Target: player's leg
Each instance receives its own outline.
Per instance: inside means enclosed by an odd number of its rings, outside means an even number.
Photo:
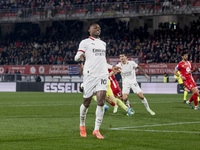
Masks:
[[[193,94],[189,100],[190,101],[186,101],[186,102],[190,107],[191,108],[193,109],[193,105],[191,103],[193,100],[195,105],[195,110],[198,109],[199,109],[198,104],[198,98],[199,92],[196,84],[191,80],[186,80],[188,81],[183,84],[193,93]]]
[[[138,84],[139,83],[133,83],[132,86],[132,90],[133,90],[135,94],[136,92],[139,98],[140,98],[146,109],[151,115],[155,115],[155,111],[154,113],[150,108],[147,100],[144,96],[141,89]]]
[[[88,108],[90,104],[92,97],[92,96],[88,98],[84,98],[83,104],[80,106],[80,134],[82,137],[86,137],[87,136],[85,126],[86,115],[88,111]]]
[[[196,109],[200,110],[200,108],[198,106],[198,100],[199,92],[197,88],[198,87],[193,87],[195,88],[192,88],[191,92],[193,92],[193,95],[192,95],[195,106],[195,110],[198,110]]]
[[[118,106],[125,110],[127,114],[129,117],[133,114],[134,114],[134,110],[133,112],[132,108],[128,107],[119,99],[114,97],[114,95],[112,95],[108,97],[109,101],[112,101],[113,102]]]
[[[189,91],[183,84],[184,92],[184,96],[183,103],[186,103],[186,98]]]
[[[123,93],[122,98],[122,99],[125,103],[127,105],[125,106],[132,107],[129,100],[128,99],[128,94],[127,93]]]
[[[106,104],[104,104],[104,113],[106,113],[106,112],[109,108],[110,107]],[[97,96],[95,94],[92,98],[92,100],[96,101],[97,103]],[[107,102],[112,105],[113,103],[108,101]],[[114,105],[115,105],[116,104],[114,104]]]
[[[95,127],[93,132],[93,136],[94,135],[99,139],[104,139],[104,137],[100,134],[99,130],[103,119],[104,111],[104,105],[106,93],[106,91],[97,91],[97,103],[96,114]]]
[[[114,96],[115,98],[118,97],[121,101],[122,99],[122,92],[118,84],[119,83],[115,84],[118,86],[113,90],[112,88]],[[114,106],[114,108],[113,113],[117,113],[118,107],[118,105]],[[128,100],[128,102],[129,102],[129,101]]]
[[[96,79],[96,83],[97,83],[96,87],[97,105],[96,112],[95,127],[93,132],[93,136],[94,135],[99,139],[104,139],[104,137],[100,134],[99,130],[103,119],[104,111],[104,106],[105,100],[107,89],[107,83],[108,77],[106,76],[102,76],[104,77],[99,77]]]
[[[89,76],[84,76],[83,81],[84,79],[84,93],[83,97],[84,97],[83,103],[80,107],[80,134],[82,137],[86,137],[87,136],[85,128],[85,122],[88,109],[91,102],[94,91],[95,86],[94,81],[93,83],[94,78]]]
[[[147,100],[144,96],[142,92],[140,92],[136,95],[138,95],[144,105],[146,109],[151,115],[155,115],[155,111],[154,113],[150,108]]]
[[[131,88],[129,85],[125,84],[124,83],[122,88],[123,90],[122,89],[123,96],[122,94],[122,99],[128,107],[131,107],[131,105],[128,99],[128,96],[130,92],[130,88]]]

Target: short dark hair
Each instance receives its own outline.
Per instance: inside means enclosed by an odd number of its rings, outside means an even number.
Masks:
[[[125,56],[127,55],[123,52],[120,52],[119,55],[123,55]]]
[[[88,27],[89,30],[91,26],[96,24],[100,25],[96,22],[91,23]]]
[[[187,53],[188,55],[187,51],[183,51],[181,55],[182,56],[186,55]]]

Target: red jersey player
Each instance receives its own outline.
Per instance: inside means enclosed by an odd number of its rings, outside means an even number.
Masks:
[[[122,92],[118,83],[114,75],[114,71],[113,74],[110,78],[109,76],[109,80],[111,81],[111,88],[115,97],[117,97],[122,100]],[[117,112],[118,106],[115,105],[115,107],[113,104],[114,108],[113,113],[116,113]],[[130,102],[129,104],[129,100],[127,100],[126,103],[127,106],[130,107],[131,107]],[[109,73],[112,72],[112,69],[108,69]]]
[[[109,78],[111,82],[111,88],[115,97],[117,97],[121,99],[122,97],[122,92],[115,77],[113,74],[110,78],[109,76]],[[113,70],[112,69],[108,69],[109,73]]]
[[[189,101],[185,102],[193,109],[193,104],[192,106],[191,102],[194,101],[195,107],[194,109],[197,110],[197,109],[200,110],[200,108],[198,106],[198,97],[199,93],[196,83],[195,83],[191,73],[195,72],[197,69],[197,67],[193,68],[192,64],[189,60],[188,62],[188,54],[185,52],[183,52],[182,55],[182,61],[180,62],[179,63],[176,68],[174,72],[175,75],[179,77],[183,80],[183,83],[187,89],[189,89],[193,94]],[[180,71],[180,75],[176,72]]]

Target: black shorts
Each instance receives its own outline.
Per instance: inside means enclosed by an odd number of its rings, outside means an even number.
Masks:
[[[184,91],[185,85],[183,83],[178,85],[181,87]]]

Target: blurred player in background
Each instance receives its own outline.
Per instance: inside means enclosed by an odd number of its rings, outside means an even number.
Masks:
[[[180,76],[179,78],[180,75],[180,72],[179,71],[177,72],[179,76],[174,75],[174,79],[175,83],[177,80],[179,85],[184,91],[184,94],[183,103],[186,103],[186,98],[189,91],[185,86],[183,83],[183,81]]]
[[[177,75],[174,75],[174,79],[175,83],[177,80],[179,85],[184,91],[184,94],[183,103],[186,103],[186,98],[189,91],[185,86],[183,83],[183,79],[182,81],[181,77],[175,76]],[[198,97],[198,102],[200,102],[199,95]],[[180,72],[179,71],[177,72],[179,75],[180,76]]]
[[[122,92],[117,81],[113,72],[111,69],[108,69],[109,73],[110,73],[113,75],[109,77],[109,79],[111,83],[111,88],[114,95],[114,97],[116,97],[117,99],[117,97],[122,100]],[[116,113],[118,108],[118,107],[116,104],[114,107],[113,113]],[[130,103],[129,102],[127,99],[127,102],[129,105],[126,106],[131,107]]]
[[[106,43],[102,41],[99,37],[101,32],[101,27],[97,24],[95,23],[90,25],[88,31],[90,35],[90,37],[81,41],[79,45],[78,51],[75,57],[75,61],[84,61],[85,59],[84,70],[83,75],[84,75],[83,79],[84,87],[84,93],[83,97],[84,97],[83,103],[80,108],[80,136],[85,137],[87,136],[85,126],[85,121],[87,112],[94,92],[96,92],[97,98],[97,105],[96,112],[95,127],[93,133],[93,135],[97,137],[99,139],[104,139],[104,137],[100,134],[99,130],[103,119],[104,111],[104,105],[107,88],[108,72],[108,68],[112,68],[112,66],[108,66],[106,59]],[[113,70],[117,69],[113,66]]]
[[[178,77],[180,77],[183,81],[184,86],[190,91],[193,93],[193,94],[189,101],[186,101],[186,102],[193,110],[193,104],[192,106],[191,102],[194,101],[195,107],[194,109],[196,110],[200,110],[200,108],[198,106],[198,99],[199,93],[196,83],[195,84],[194,80],[192,76],[192,73],[198,70],[198,68],[197,67],[193,68],[192,64],[189,60],[188,62],[188,56],[187,52],[183,52],[182,55],[182,61],[178,63],[178,64],[174,72],[174,74]],[[178,72],[179,70],[180,74],[179,76]]]
[[[126,54],[120,54],[120,58],[121,62],[120,63],[115,66],[117,66],[121,68],[122,84],[123,101],[127,101],[129,93],[131,88],[139,97],[144,105],[146,109],[151,115],[155,115],[155,111],[154,113],[150,108],[146,98],[144,96],[141,89],[140,88],[136,80],[136,75],[135,70],[136,68],[140,70],[145,76],[149,81],[149,77],[140,66],[133,61],[128,61],[126,56],[124,55]]]

